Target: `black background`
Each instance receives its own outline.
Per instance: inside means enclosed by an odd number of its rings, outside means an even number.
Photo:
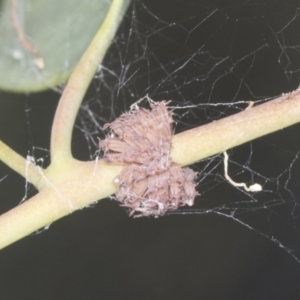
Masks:
[[[93,207],[84,209],[60,220],[41,233],[29,236],[0,251],[0,299],[300,299],[300,264],[289,254],[275,243],[263,236],[257,231],[250,230],[232,219],[215,214],[170,215],[159,218],[132,219],[116,202],[106,198]],[[293,52],[288,52],[291,65],[280,56],[282,49],[279,44],[284,36],[285,45],[300,45],[298,8],[300,1],[182,1],[164,1],[133,2],[104,63],[110,68],[120,68],[120,53],[130,68],[125,77],[130,79],[117,91],[113,90],[114,82],[106,91],[99,79],[94,80],[86,100],[93,107],[91,99],[110,99],[113,94],[116,101],[113,105],[103,102],[110,114],[105,118],[110,119],[129,107],[131,103],[148,93],[156,100],[173,99],[177,104],[213,102],[217,103],[244,100],[256,100],[295,90],[299,85],[298,65],[300,61],[296,46]],[[0,127],[1,139],[25,157],[33,146],[49,149],[51,124],[59,96],[55,91],[30,95],[17,95],[1,92]],[[285,170],[300,148],[299,124],[250,144],[254,150],[252,169],[256,170],[268,177],[272,177],[282,165]],[[0,186],[0,214],[17,205],[25,194],[25,181],[1,163],[0,178],[8,174]],[[203,208],[231,202],[244,195],[223,181],[221,185],[213,183],[214,188],[197,199],[195,207]],[[199,82],[191,80],[209,72],[206,64],[202,67],[196,64],[184,68],[182,72],[174,70],[203,47],[213,59],[228,56],[228,60],[205,80]],[[230,109],[222,107],[215,110],[195,110],[187,118],[180,116],[177,130],[182,130],[193,125],[195,116],[198,125],[232,113]],[[79,159],[89,159],[90,153],[80,130],[74,130],[73,155]],[[300,251],[300,231],[287,241],[296,250]],[[235,160],[243,159],[243,150],[249,155],[249,145],[235,151]],[[49,155],[36,149],[35,157],[44,156],[44,166],[49,162]],[[299,184],[293,182],[293,194],[298,202],[300,193]],[[299,177],[300,168],[298,159],[293,167],[293,176]],[[283,35],[277,33],[294,19]],[[132,50],[131,55],[121,52],[127,47]],[[272,158],[272,162],[264,160],[265,153]],[[213,11],[213,17],[201,24]],[[248,218],[256,218],[255,214],[248,213]],[[31,187],[27,196],[34,195]],[[111,84],[107,76],[104,84]],[[199,185],[200,192],[207,187]],[[134,28],[131,38],[128,32]],[[276,226],[271,219],[267,223]],[[194,167],[199,171],[202,165]],[[137,70],[136,76],[129,77]],[[95,104],[95,112],[100,107]],[[241,81],[246,83],[239,88]],[[167,71],[161,70],[164,65]]]

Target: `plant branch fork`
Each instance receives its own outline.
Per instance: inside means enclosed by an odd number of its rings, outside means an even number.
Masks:
[[[116,186],[114,180],[126,166],[108,164],[100,160],[85,162],[81,162],[74,159],[71,152],[71,141],[74,122],[83,97],[90,82],[93,77],[98,65],[102,60],[116,31],[121,9],[125,0],[113,0],[111,7],[105,21],[74,71],[65,89],[56,112],[51,135],[51,165],[46,169],[41,169],[15,152],[0,140],[0,159],[11,168],[37,187],[40,192],[32,198],[6,213],[0,216],[0,249],[51,223],[60,218],[110,195],[116,192]],[[263,104],[252,107],[244,111],[208,124],[183,132],[172,137],[170,154],[172,161],[181,166],[190,165],[200,160],[222,152],[262,136],[300,122],[300,90],[296,90]]]

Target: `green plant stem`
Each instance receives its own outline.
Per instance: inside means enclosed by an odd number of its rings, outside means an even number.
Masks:
[[[122,166],[116,166],[108,165],[103,162],[82,162],[73,160],[61,174],[57,174],[57,170],[46,171],[47,180],[48,186],[29,200],[0,216],[0,249],[49,224],[60,218],[95,202],[101,198],[107,197],[116,191],[116,187],[113,183],[113,180],[122,169]]]
[[[276,99],[261,105],[259,105],[236,114],[181,133],[174,136],[172,142],[172,146],[171,156],[172,160],[183,166],[188,165],[200,160],[222,152],[226,150],[237,146],[257,138],[300,122],[300,90],[295,91],[287,94],[284,94]],[[297,140],[299,137],[295,137]]]
[[[31,183],[38,189],[39,189],[43,186],[44,180],[43,182],[42,170],[40,169],[32,163],[28,161],[9,147],[4,143],[0,140],[0,160],[4,162],[4,163]]]
[[[71,150],[71,140],[75,119],[82,100],[91,81],[108,48],[109,47],[117,29],[121,16],[121,10],[124,4],[124,0],[113,0],[108,13],[101,27],[88,48],[84,54],[73,72],[63,93],[56,111],[52,129],[51,142],[51,159],[52,163],[58,163],[72,157]]]
[[[87,88],[116,31],[121,10],[126,0],[113,0],[111,7],[103,24],[73,73],[66,87],[58,106],[52,129],[51,142],[51,164],[47,170],[41,170],[32,164],[27,164],[26,160],[0,141],[0,159],[5,163],[32,183],[40,190],[38,194],[15,208],[0,216],[0,249],[45,226],[60,218],[112,194],[117,190],[113,180],[125,166],[108,165],[101,161],[85,162],[80,162],[72,158],[71,149],[71,140],[75,119],[80,105]],[[264,135],[292,125],[300,121],[300,91],[296,91],[229,117],[187,131],[174,136],[172,140],[171,159],[182,166],[188,165]]]
[[[8,212],[0,216],[0,249],[74,211],[97,201],[114,193],[116,189],[113,180],[123,168],[123,166],[109,165],[102,162],[81,162],[74,160],[70,160],[62,166],[58,165],[51,166],[44,173],[47,186],[36,196]],[[294,124],[300,121],[300,92],[296,91],[266,103],[212,123],[173,136],[171,156],[174,161],[181,165],[191,164],[197,161],[224,151],[258,137]]]

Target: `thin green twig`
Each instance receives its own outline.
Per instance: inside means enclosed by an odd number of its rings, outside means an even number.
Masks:
[[[181,165],[189,165],[203,159],[219,153],[275,131],[279,130],[300,122],[300,89],[296,91],[286,94],[266,103],[251,108],[236,114],[210,123],[206,125],[194,128],[181,133],[174,136],[172,140],[172,149],[171,156],[174,161]]]
[[[31,183],[38,189],[41,189],[44,183],[42,173],[42,169],[37,167],[34,163],[26,159],[17,153],[0,140],[0,160],[16,172],[25,178]]]
[[[119,21],[122,16],[122,9],[128,1],[126,0],[113,0],[108,13],[101,27],[88,48],[82,57],[72,74],[59,102],[56,112],[52,128],[51,141],[51,159],[52,163],[59,163],[64,160],[72,158],[71,149],[71,140],[74,124],[80,105],[88,87],[99,65],[103,59],[118,27]]]
[[[44,172],[49,185],[33,198],[4,214],[0,218],[0,249],[52,222],[74,211],[112,194],[116,191],[116,187],[113,183],[113,180],[125,166],[108,165],[101,161],[87,162],[79,162],[75,160],[71,160],[63,166],[53,166]],[[266,134],[300,122],[300,92],[296,91],[287,95],[237,114],[203,126],[173,136],[171,156],[174,161],[181,165],[191,164],[199,160],[224,151],[245,142]]]

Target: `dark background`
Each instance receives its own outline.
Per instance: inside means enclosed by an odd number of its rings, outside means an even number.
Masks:
[[[299,181],[300,168],[299,159],[295,159],[300,147],[299,124],[230,151],[232,162],[230,169],[235,180],[252,180],[260,182],[268,192],[250,196],[229,185],[223,178],[222,156],[217,156],[192,167],[199,172],[199,196],[193,209],[177,215],[168,215],[157,219],[151,218],[132,219],[115,201],[106,198],[94,206],[77,212],[52,224],[48,230],[27,237],[0,251],[0,299],[300,299],[300,264],[293,256],[300,257],[299,213],[296,209],[300,194]],[[148,93],[153,100],[172,99],[175,106],[215,103],[232,103],[242,100],[258,101],[294,90],[299,86],[300,1],[232,1],[165,1],[134,1],[103,64],[118,76],[113,76],[108,72],[99,73],[92,83],[78,118],[73,141],[73,153],[76,158],[84,160],[91,159],[96,150],[96,138],[104,135],[88,117],[84,108],[103,118],[99,122],[109,121],[129,108],[130,104]],[[29,154],[42,159],[42,166],[49,164],[49,148],[51,124],[59,97],[56,91],[30,95],[17,95],[1,92],[0,135],[2,140],[24,156]],[[0,184],[0,214],[19,204],[24,196],[31,197],[35,192],[32,187],[26,187],[25,180],[0,163],[0,179],[7,175]],[[176,111],[177,132],[227,116],[247,107],[226,105],[214,107],[208,106]],[[91,138],[87,140],[87,130],[92,130]],[[289,248],[283,250],[276,241]],[[252,231],[237,220],[254,228]],[[274,205],[279,198],[283,205]],[[212,208],[211,213],[204,211]]]

